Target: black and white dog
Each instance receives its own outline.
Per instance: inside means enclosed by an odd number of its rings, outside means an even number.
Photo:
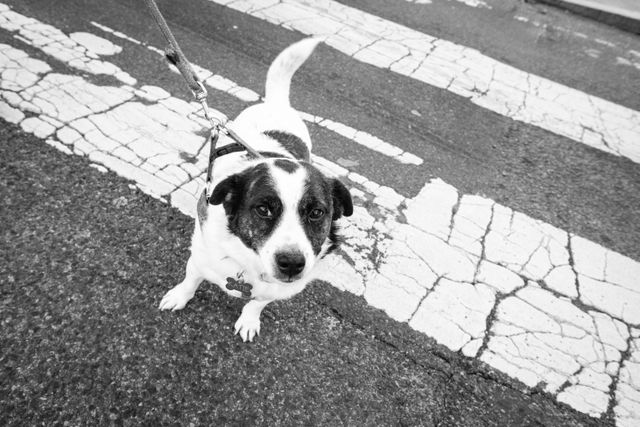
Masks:
[[[278,56],[268,70],[264,102],[247,108],[229,126],[265,157],[257,159],[242,153],[228,154],[216,160],[211,194],[208,204],[203,196],[197,206],[198,214],[184,280],[165,294],[159,306],[163,310],[178,310],[184,308],[204,279],[214,283],[234,297],[252,298],[243,308],[234,328],[244,341],[251,341],[260,330],[260,313],[270,301],[289,298],[301,292],[313,278],[312,272],[317,262],[339,244],[336,221],[342,216],[351,216],[353,209],[350,193],[338,179],[326,176],[310,163],[311,142],[308,130],[298,114],[289,104],[289,89],[293,74],[304,63],[318,43],[317,39],[309,38],[291,45]]]

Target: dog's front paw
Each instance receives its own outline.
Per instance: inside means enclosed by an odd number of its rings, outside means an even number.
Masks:
[[[240,335],[244,342],[252,342],[254,337],[260,333],[260,327],[259,312],[257,316],[253,313],[243,311],[243,312],[236,322],[235,325],[235,333]]]
[[[190,292],[179,285],[177,285],[166,293],[162,299],[159,305],[159,310],[170,310],[174,311],[183,309],[188,302],[193,298],[194,294],[193,292]]]

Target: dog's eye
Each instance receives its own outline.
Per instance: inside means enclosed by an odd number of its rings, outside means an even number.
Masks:
[[[325,212],[321,209],[316,208],[316,209],[311,210],[309,214],[309,219],[314,220],[318,220],[322,218],[324,216]]]
[[[272,217],[272,213],[268,206],[264,205],[259,205],[254,208],[254,210],[257,215],[263,218],[270,218]]]

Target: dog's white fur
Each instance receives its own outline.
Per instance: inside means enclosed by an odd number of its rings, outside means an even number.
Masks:
[[[227,290],[224,285],[228,277],[236,277],[241,271],[244,281],[252,285],[251,294],[252,299],[243,307],[241,315],[235,324],[235,332],[240,334],[244,341],[251,341],[260,330],[260,312],[270,301],[289,298],[302,291],[313,278],[312,273],[316,257],[297,216],[297,206],[304,188],[306,170],[302,167],[291,173],[272,167],[274,159],[248,159],[245,153],[232,153],[216,160],[213,179],[214,185],[231,175],[240,172],[257,163],[266,163],[278,189],[287,189],[279,194],[283,209],[280,224],[258,253],[246,247],[237,236],[230,233],[227,227],[227,219],[222,205],[207,205],[206,219],[201,223],[196,221],[191,248],[191,256],[187,263],[185,279],[165,294],[158,308],[164,310],[180,310],[192,299],[200,283],[205,279],[220,286],[224,291],[233,296],[240,297],[241,292]],[[311,142],[308,130],[297,112],[289,104],[289,89],[292,76],[312,52],[319,40],[310,37],[294,44],[283,51],[272,64],[267,75],[264,103],[252,106],[243,111],[234,121],[231,127],[256,150],[280,153],[285,157],[292,157],[282,146],[261,132],[276,129],[296,135],[303,141],[311,153]],[[274,253],[286,246],[292,246],[304,255],[306,262],[300,279],[285,284],[275,278]],[[320,255],[325,254],[331,244],[325,240]],[[221,140],[218,145],[224,145],[230,141]]]

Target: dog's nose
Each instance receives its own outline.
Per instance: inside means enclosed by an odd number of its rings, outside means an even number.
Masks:
[[[284,252],[276,254],[276,263],[278,268],[281,273],[286,275],[292,277],[300,273],[304,269],[305,265],[305,258],[303,254],[297,251],[295,252]]]

